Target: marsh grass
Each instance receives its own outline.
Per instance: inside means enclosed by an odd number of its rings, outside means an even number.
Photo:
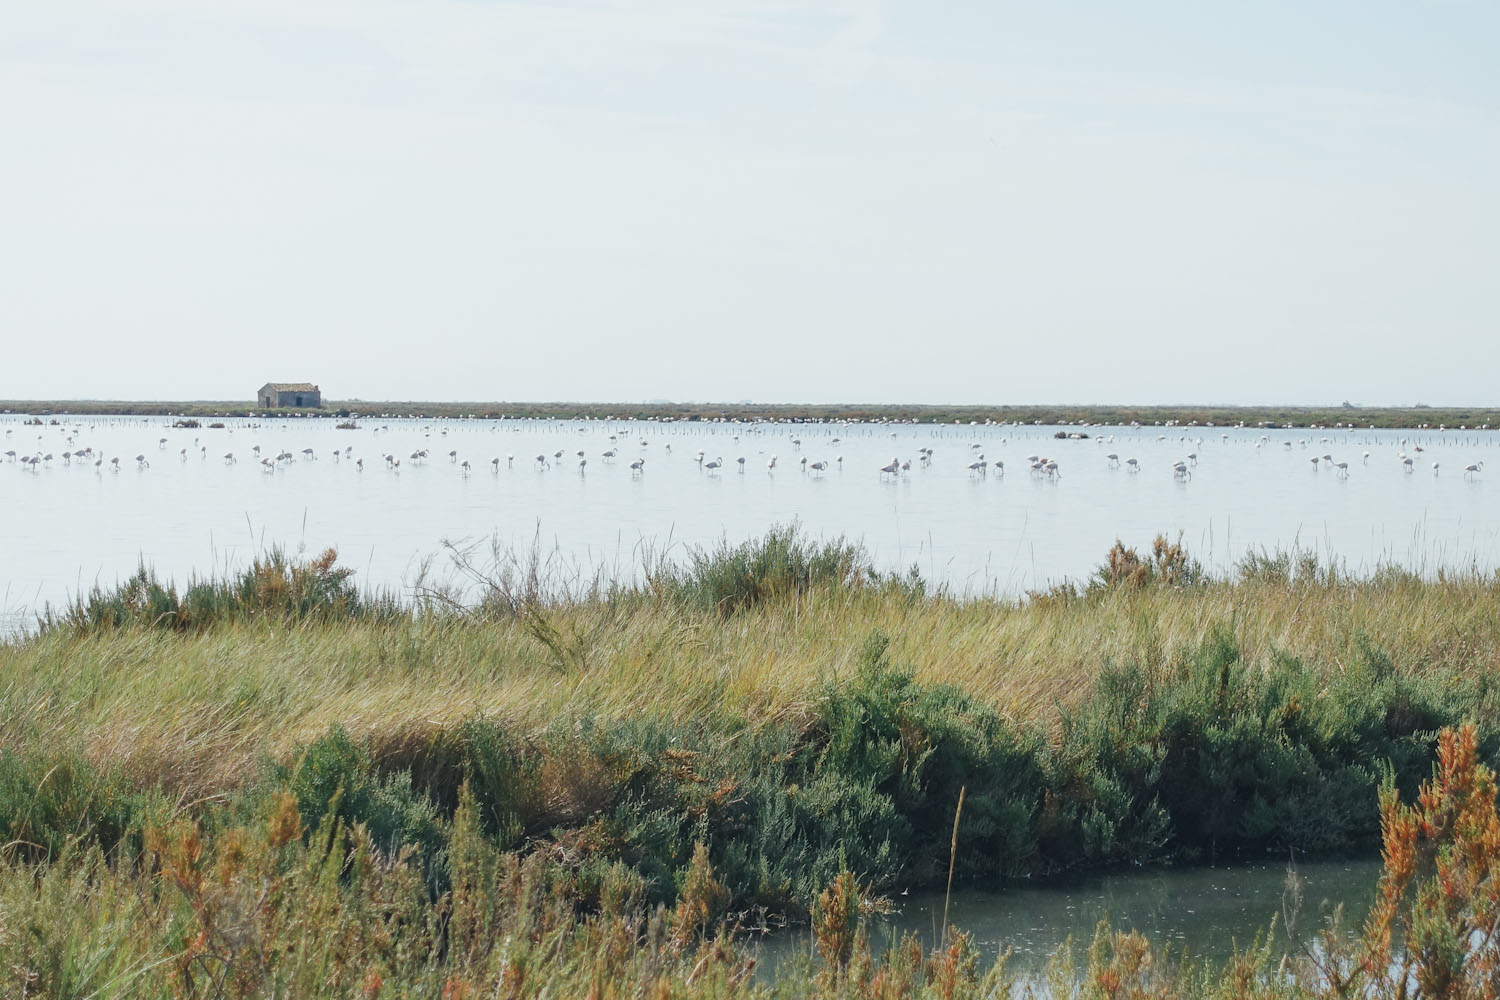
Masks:
[[[732,546],[725,538],[714,546],[689,548],[686,564],[660,560],[647,568],[647,580],[652,591],[684,606],[729,617],[752,608],[776,602],[796,602],[816,588],[851,591],[879,579],[864,548],[841,537],[830,541],[814,542],[805,538],[795,524],[774,527],[763,537]]]
[[[292,559],[280,548],[273,548],[238,575],[191,580],[180,594],[175,584],[160,581],[153,570],[143,563],[133,576],[111,588],[97,585],[59,612],[47,609],[38,625],[43,632],[70,629],[78,632],[142,627],[181,631],[200,631],[224,624],[255,619],[285,626],[312,621],[338,621],[400,616],[403,611],[395,597],[363,595],[352,581],[353,569],[337,566],[337,551],[330,548],[314,559]]]
[[[585,573],[561,588],[541,555],[478,571],[476,602],[435,593],[406,606],[360,597],[330,554],[309,563],[268,560],[205,604],[149,578],[94,596],[0,649],[1,950],[54,995],[121,994],[167,967],[188,996],[288,989],[340,963],[438,997],[457,973],[463,983],[569,984],[665,981],[685,997],[710,975],[727,996],[753,991],[747,957],[715,931],[722,919],[760,924],[806,919],[903,886],[939,885],[951,862],[959,884],[1111,864],[1372,850],[1381,834],[1380,787],[1410,797],[1432,766],[1439,729],[1472,722],[1476,759],[1492,763],[1500,749],[1500,579],[1477,573],[1353,577],[1295,556],[1257,555],[1230,580],[1200,575],[1180,548],[1161,540],[1129,572],[1021,601],[960,597],[875,578],[854,546],[805,542],[793,528],[749,547],[721,545],[636,586]],[[819,996],[978,995],[986,980],[961,936],[936,953],[903,943],[881,960],[847,919],[834,961],[788,980]],[[1168,983],[1145,941],[1104,933],[1087,962],[1143,983]],[[51,966],[36,948],[63,933],[21,888],[27,884],[86,928]],[[317,924],[264,893],[279,880]],[[367,980],[341,979],[331,995],[370,995]],[[137,905],[146,878],[177,887]]]

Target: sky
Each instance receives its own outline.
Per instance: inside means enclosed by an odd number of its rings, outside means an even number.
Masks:
[[[333,399],[1012,403],[1321,403],[1479,405],[1496,402],[1500,338],[1500,7],[1491,0],[1050,3],[841,0],[486,0],[50,0],[6,10],[0,64],[0,398],[246,399],[265,381],[314,381]]]

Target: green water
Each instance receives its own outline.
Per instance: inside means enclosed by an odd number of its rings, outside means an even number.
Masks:
[[[1011,966],[1024,972],[1037,970],[1071,937],[1080,952],[1089,943],[1099,922],[1107,918],[1116,929],[1141,931],[1157,946],[1170,945],[1174,957],[1221,961],[1237,947],[1246,947],[1275,920],[1276,948],[1284,951],[1292,944],[1283,917],[1293,909],[1287,890],[1287,863],[1222,867],[1155,869],[1021,884],[998,891],[967,889],[953,893],[949,924],[972,935],[986,962],[1008,947],[1013,953]],[[1317,932],[1337,904],[1344,904],[1346,924],[1358,927],[1372,899],[1380,869],[1379,859],[1296,864],[1303,899],[1291,933],[1301,942]],[[913,893],[892,898],[899,912],[879,921],[872,939],[877,950],[894,936],[914,931],[928,944],[940,937],[944,902],[942,893]],[[777,966],[809,953],[812,944],[807,929],[769,934],[759,943],[761,968],[772,977]]]

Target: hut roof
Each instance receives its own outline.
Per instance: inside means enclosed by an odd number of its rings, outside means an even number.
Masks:
[[[318,391],[318,386],[314,384],[306,382],[290,383],[273,383],[275,382],[264,385],[263,389],[274,391],[305,392]]]

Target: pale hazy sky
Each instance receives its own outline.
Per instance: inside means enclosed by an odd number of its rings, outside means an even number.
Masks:
[[[0,398],[247,398],[265,380],[315,380],[334,398],[1017,402],[1234,402],[1495,403],[1500,366],[1500,5],[1493,0],[1077,3],[676,0],[535,3],[378,0],[51,0],[7,6],[0,42]]]

